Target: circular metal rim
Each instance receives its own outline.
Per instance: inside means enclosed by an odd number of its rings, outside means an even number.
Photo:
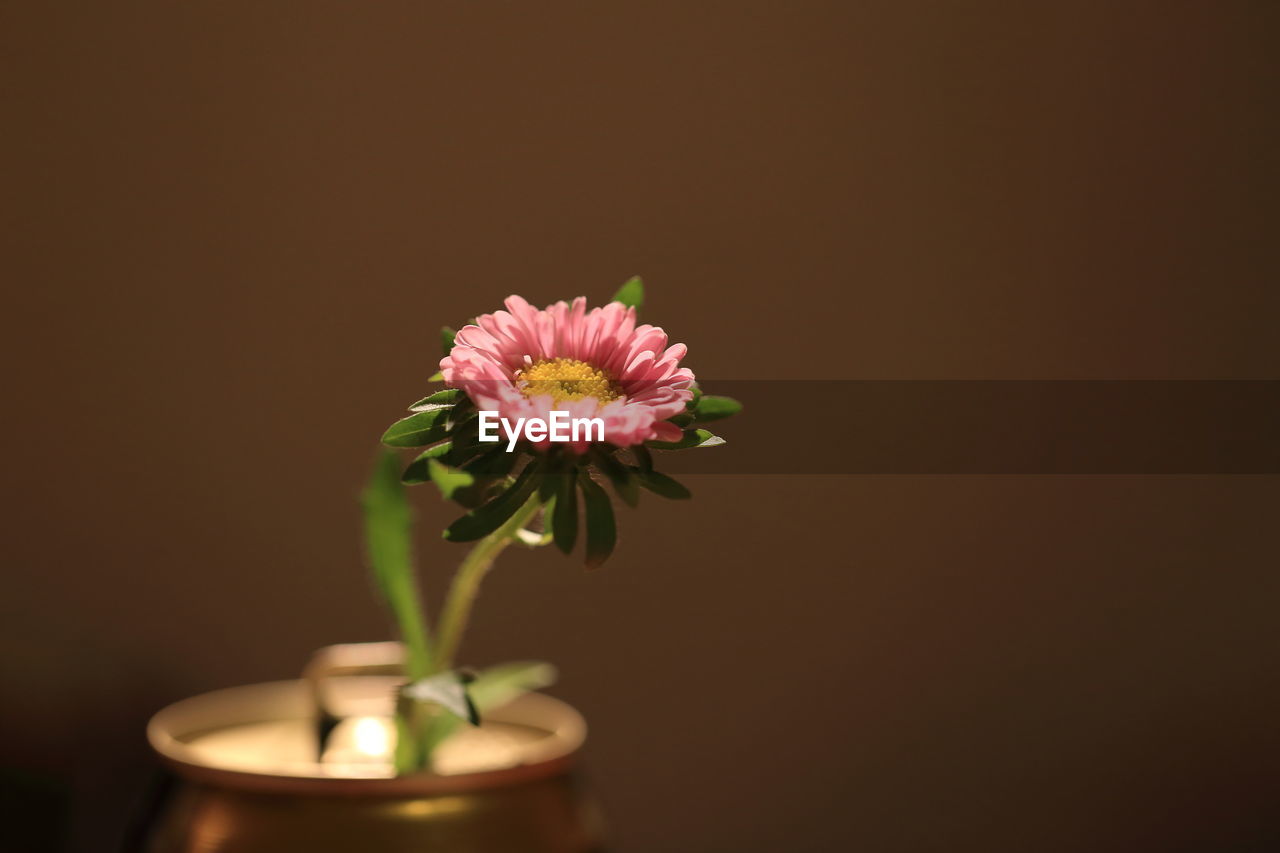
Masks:
[[[292,680],[238,686],[197,695],[170,705],[155,714],[147,725],[147,737],[152,748],[178,775],[195,782],[243,791],[343,796],[435,796],[504,787],[568,772],[588,734],[585,720],[572,706],[544,694],[530,693],[486,714],[493,721],[534,727],[548,732],[548,737],[529,747],[527,759],[511,767],[453,775],[425,773],[394,777],[335,776],[314,774],[264,773],[209,765],[195,758],[193,748],[183,739],[201,731],[239,724],[309,716],[310,709],[306,681]],[[256,713],[246,713],[253,706],[263,709]]]

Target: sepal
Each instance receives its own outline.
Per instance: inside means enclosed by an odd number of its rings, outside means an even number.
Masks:
[[[644,289],[642,279],[638,277],[633,277],[623,284],[613,296],[611,301],[621,303],[628,307],[639,309],[644,303]]]

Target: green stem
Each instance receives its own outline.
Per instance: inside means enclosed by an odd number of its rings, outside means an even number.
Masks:
[[[396,599],[405,603],[403,608],[397,608],[396,614],[407,650],[406,673],[411,682],[451,669],[482,579],[503,549],[516,540],[518,532],[541,507],[535,493],[498,529],[476,542],[457,570],[442,609],[441,620],[433,643],[423,615],[413,575],[406,575],[406,583],[412,586]],[[396,704],[397,743],[394,758],[395,770],[400,774],[422,771],[430,766],[432,748],[439,739],[444,721],[438,708],[402,697]]]
[[[442,608],[438,629],[433,672],[441,672],[451,668],[472,610],[482,580],[499,554],[516,539],[516,535],[540,508],[539,496],[535,493],[499,528],[476,543],[458,568]]]

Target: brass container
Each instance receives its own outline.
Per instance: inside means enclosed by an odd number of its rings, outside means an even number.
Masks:
[[[438,748],[437,772],[395,777],[388,763],[391,697],[399,678],[380,675],[335,675],[324,680],[333,707],[344,707],[322,756],[316,748],[318,680],[281,681],[220,690],[179,702],[155,714],[148,727],[149,742],[180,780],[150,828],[144,850],[150,853],[285,853],[291,851],[501,853],[586,853],[600,850],[599,818],[571,773],[587,731],[582,717],[568,705],[542,694],[528,694],[489,712],[479,729],[464,728]]]

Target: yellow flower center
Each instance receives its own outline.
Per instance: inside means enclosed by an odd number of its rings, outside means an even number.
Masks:
[[[574,401],[593,396],[603,403],[617,399],[622,396],[621,390],[608,373],[580,360],[564,358],[556,358],[537,362],[526,367],[517,373],[516,378],[523,394],[529,397],[549,394],[556,401]]]

